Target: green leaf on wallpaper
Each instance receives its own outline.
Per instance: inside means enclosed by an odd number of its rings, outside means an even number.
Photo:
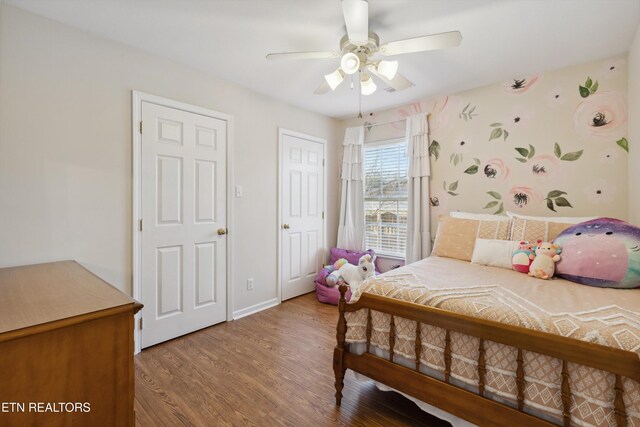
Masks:
[[[481,163],[480,159],[476,158],[473,159],[473,160],[475,164],[479,166]]]
[[[448,191],[448,195],[449,194],[452,196],[457,196],[458,194],[451,191]]]
[[[504,126],[500,123],[494,123],[489,126],[491,127],[500,127]]]
[[[529,147],[530,148],[528,157],[526,158],[530,159],[534,156],[535,152],[535,147],[530,144]]]
[[[554,153],[557,158],[560,158],[562,154],[561,151],[559,144],[556,142],[554,146]]]
[[[515,149],[520,155],[524,157],[528,157],[530,151],[525,148],[520,147],[516,147]]]
[[[590,90],[587,88],[583,86],[579,86],[579,92],[581,97],[584,98],[588,97],[590,93]]]
[[[495,200],[486,204],[486,206],[482,209],[486,209],[491,208],[498,205],[499,203],[499,201]]]
[[[590,94],[594,94],[597,91],[599,84],[597,80],[589,89],[590,90]]]
[[[469,166],[464,172],[464,173],[472,175],[477,173],[478,171],[478,166],[476,165],[471,165],[473,166]]]
[[[452,153],[450,156],[450,163],[453,163],[454,158],[456,154],[457,153]]]
[[[551,199],[547,199],[546,202],[548,209],[553,210],[551,211],[557,212],[554,207],[553,201]]]
[[[504,212],[504,207],[503,203],[500,203],[499,207],[497,208],[499,209],[494,212],[495,215],[500,214]]]
[[[438,160],[440,152],[440,147],[441,149],[439,142],[435,140],[433,140],[431,144],[429,146],[429,155],[434,157],[436,161]]]
[[[443,188],[446,192],[447,190],[447,186],[446,181],[443,181]]]
[[[502,199],[501,195],[498,193],[494,191],[488,191],[487,194],[488,194],[494,198],[499,200]]]
[[[560,159],[564,161],[574,161],[579,159],[582,155],[584,151],[585,150],[579,150],[579,151],[567,153],[563,155]]]
[[[616,142],[618,146],[619,146],[627,152],[629,151],[628,144],[628,140],[624,137],[622,138]]]
[[[548,193],[547,198],[551,199],[559,197],[567,194],[566,192],[558,190],[553,190]]]
[[[509,135],[508,131],[506,130],[503,131],[504,141],[506,141],[506,140]]]
[[[449,186],[449,191],[455,191],[458,187],[458,181],[456,181],[452,183]]]
[[[560,207],[573,207],[567,199],[563,197],[557,197],[555,200],[555,204]]]
[[[516,158],[516,160],[522,163],[526,163],[527,161],[527,159],[525,158]]]
[[[456,166],[460,163],[461,163],[463,159],[463,155],[459,153],[453,153],[450,158],[450,162],[454,164],[454,166]]]
[[[589,77],[588,77],[585,83],[586,88],[591,88],[591,87],[593,83],[591,78]]]
[[[491,132],[490,136],[489,141],[500,138],[503,134],[503,132],[501,128],[496,128]]]
[[[474,112],[476,108],[476,106],[474,106],[469,109],[470,105],[470,101],[459,114],[459,118],[461,118],[465,120],[466,121],[474,119],[472,118],[474,117],[478,115],[479,114],[474,114]]]

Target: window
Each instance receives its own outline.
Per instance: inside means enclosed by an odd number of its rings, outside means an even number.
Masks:
[[[408,203],[408,179],[407,175],[408,163],[406,140],[402,139],[376,143],[366,144],[364,149],[365,185],[364,201],[365,205],[365,246],[374,250],[379,254],[405,258]]]

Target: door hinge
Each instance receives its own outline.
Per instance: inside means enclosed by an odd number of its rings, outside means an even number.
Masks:
[[[141,135],[143,132],[143,123],[141,120],[139,123],[139,131]]]
[[[324,168],[325,165],[325,159],[323,159],[322,164]]]
[[[143,328],[143,319],[144,318],[140,317],[139,322],[139,329],[142,330]]]
[[[325,213],[323,210],[322,215],[322,219],[326,218],[325,217]]]
[[[143,230],[143,219],[139,219],[139,231],[142,232]]]

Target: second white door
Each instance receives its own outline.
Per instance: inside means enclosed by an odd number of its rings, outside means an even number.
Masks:
[[[285,300],[314,290],[314,280],[322,265],[324,257],[324,190],[324,143],[320,140],[300,134],[281,131],[281,138],[281,257],[281,297]]]

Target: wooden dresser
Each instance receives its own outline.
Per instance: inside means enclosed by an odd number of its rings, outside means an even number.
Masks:
[[[94,426],[134,426],[134,337],[134,314],[143,306],[91,273],[74,261],[52,263],[0,269],[0,426],[61,425]]]

